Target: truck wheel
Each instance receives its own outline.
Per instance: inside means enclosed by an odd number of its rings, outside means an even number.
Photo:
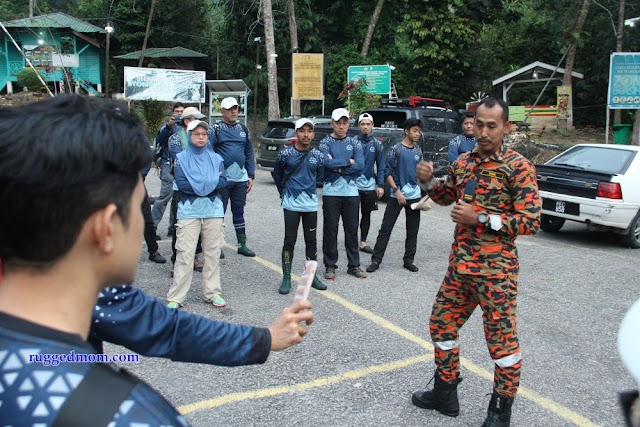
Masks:
[[[635,217],[631,223],[627,234],[623,236],[623,240],[626,245],[631,248],[635,249],[640,248],[640,211]]]
[[[541,216],[541,222],[540,227],[543,231],[551,233],[557,232],[561,229],[565,222],[564,218],[550,216],[543,214]]]

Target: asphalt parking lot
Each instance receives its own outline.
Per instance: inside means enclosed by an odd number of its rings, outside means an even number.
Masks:
[[[461,415],[455,419],[414,407],[409,400],[413,391],[425,388],[433,373],[433,354],[428,332],[428,314],[446,268],[453,230],[448,207],[438,207],[422,214],[415,274],[403,269],[404,219],[401,214],[380,269],[364,280],[347,276],[343,233],[339,233],[340,258],[337,278],[325,292],[311,290],[310,299],[314,305],[315,321],[304,344],[271,355],[265,365],[231,368],[181,363],[142,357],[139,364],[126,367],[143,378],[177,406],[194,426],[465,426],[482,425],[492,386],[493,368],[485,343],[478,310],[461,331],[462,382],[459,388]],[[581,224],[567,224],[560,233],[518,238],[521,266],[519,285],[519,333],[524,359],[521,387],[513,409],[512,426],[624,426],[617,401],[617,392],[636,387],[621,363],[616,350],[617,331],[624,313],[640,296],[637,273],[640,251],[622,247],[614,236],[590,233]],[[249,247],[257,253],[257,258],[246,258],[234,253],[235,235],[228,213],[226,220],[226,259],[222,261],[222,288],[229,307],[219,310],[201,300],[199,272],[195,276],[184,310],[222,321],[267,326],[294,297],[277,294],[280,278],[280,254],[283,237],[283,220],[277,192],[268,172],[258,170],[255,185],[249,196],[246,218]],[[170,283],[170,263],[159,265],[148,261],[144,244],[136,284],[163,301]],[[294,273],[301,274],[305,247],[300,234],[294,258]],[[381,210],[373,214],[369,243],[373,247],[385,206],[381,203]],[[160,182],[153,172],[146,178],[150,194],[157,194]],[[168,258],[171,240],[162,239],[159,251]],[[128,352],[116,346],[106,346],[106,353]],[[158,232],[166,237],[167,211]],[[371,256],[360,253],[362,267],[368,266]],[[319,214],[318,241],[321,250],[322,220]]]

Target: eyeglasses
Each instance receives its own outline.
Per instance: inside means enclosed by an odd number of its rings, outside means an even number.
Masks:
[[[193,132],[192,135],[198,138],[205,138],[209,135],[207,133],[195,132]]]

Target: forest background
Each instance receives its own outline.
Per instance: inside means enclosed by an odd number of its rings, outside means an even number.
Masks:
[[[477,91],[501,96],[492,89],[491,81],[537,60],[564,67],[575,45],[574,70],[584,74],[584,80],[573,79],[574,124],[580,127],[604,127],[610,54],[616,50],[637,51],[640,46],[640,28],[620,26],[621,10],[625,19],[640,16],[640,0],[620,0],[386,0],[134,0],[38,0],[33,15],[61,11],[101,27],[110,21],[116,30],[112,35],[111,56],[141,50],[151,4],[155,1],[147,48],[181,46],[209,55],[202,65],[209,79],[242,79],[253,89],[257,74],[259,115],[266,116],[269,104],[264,23],[273,20],[273,48],[277,54],[277,93],[282,117],[290,114],[291,78],[291,54],[297,37],[297,52],[325,53],[325,95],[327,111],[344,103],[338,97],[346,82],[349,65],[393,64],[392,78],[400,97],[418,95],[447,99],[455,109],[462,108]],[[509,93],[511,105],[533,104],[544,84],[515,85]],[[0,21],[28,17],[30,1],[0,0]],[[115,90],[122,87],[122,64],[112,62],[110,85]],[[555,87],[550,84],[539,104],[556,104]],[[303,102],[302,114],[320,114],[320,103]],[[633,123],[636,111],[622,111],[622,123]],[[261,37],[259,62],[263,67],[256,73],[256,37]],[[372,29],[372,19],[377,13],[377,21]]]

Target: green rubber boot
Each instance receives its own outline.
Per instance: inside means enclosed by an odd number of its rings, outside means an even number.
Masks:
[[[327,290],[327,286],[321,282],[317,275],[314,275],[314,280],[313,278],[312,286],[314,289],[321,290]]]
[[[282,283],[278,291],[280,294],[285,295],[289,293],[291,289],[291,280],[292,258],[292,253],[288,251],[282,251],[282,266],[283,274]]]
[[[238,248],[237,253],[248,257],[255,257],[255,253],[249,249],[246,245],[247,240],[247,236],[244,234],[238,234],[237,236],[238,244]]]

